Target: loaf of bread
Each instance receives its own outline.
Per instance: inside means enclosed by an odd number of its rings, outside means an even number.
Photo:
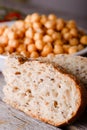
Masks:
[[[8,104],[9,104],[15,108],[21,110],[30,116],[50,124],[56,126],[61,126],[70,123],[76,119],[84,111],[86,104],[87,93],[84,87],[77,81],[75,77],[65,72],[60,66],[53,63],[47,62],[45,62],[40,59],[28,59],[24,57],[20,56],[12,56],[12,55],[7,58],[6,65],[6,67],[3,73],[5,77],[6,83],[3,90],[5,97],[4,96],[4,101]]]
[[[53,56],[55,55],[50,55],[44,58],[41,58],[45,61],[55,62],[53,63],[58,64],[64,68],[67,72],[72,74],[73,75],[84,84],[84,85],[87,89],[87,58],[86,57],[78,56],[63,54],[58,54],[60,55],[57,55]]]

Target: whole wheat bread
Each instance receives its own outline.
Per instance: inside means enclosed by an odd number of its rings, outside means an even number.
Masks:
[[[87,58],[86,57],[78,56],[63,54],[58,54],[60,55],[57,55],[53,56],[55,55],[50,55],[41,59],[43,59],[45,61],[55,62],[53,63],[57,64],[61,66],[69,73],[70,73],[75,76],[78,80],[82,82],[87,89]]]
[[[43,60],[32,59],[28,59],[21,56],[9,56],[6,63],[6,68],[3,73],[5,77],[6,83],[6,85],[3,90],[5,97],[4,96],[4,101],[17,109],[21,110],[30,116],[31,116],[45,122],[55,126],[60,126],[66,124],[67,124],[73,121],[84,111],[86,104],[87,93],[82,85],[80,85],[76,78],[69,74],[64,71],[59,65],[55,65],[54,63],[47,62],[41,61]]]

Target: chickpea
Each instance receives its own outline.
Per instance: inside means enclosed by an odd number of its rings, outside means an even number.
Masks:
[[[28,50],[28,52],[33,53],[31,52],[36,51],[36,47],[35,44],[29,44],[27,48]]]
[[[25,37],[24,40],[24,44],[26,45],[30,45],[28,44],[34,43],[33,39],[32,39]]]
[[[47,16],[45,15],[41,15],[40,23],[44,25],[45,24],[47,20]]]
[[[72,35],[68,32],[63,35],[63,36],[65,40],[70,40],[72,37]]]
[[[38,33],[44,34],[44,29],[38,28],[35,30],[37,34]]]
[[[25,47],[23,39],[14,39],[17,40],[19,42],[19,46],[21,44],[23,44]]]
[[[31,15],[27,15],[24,20],[24,22],[28,22],[27,23],[31,22]]]
[[[71,46],[68,51],[69,54],[73,54],[77,52],[78,51],[78,47],[76,46]]]
[[[21,51],[20,54],[24,56],[29,58],[30,56],[29,51],[28,53],[25,49],[24,51]]]
[[[17,48],[18,49],[16,49],[18,53],[22,52],[22,51],[26,50],[26,46],[24,44],[20,44]]]
[[[25,32],[25,36],[32,39],[34,35],[34,30],[31,28],[30,28]]]
[[[51,36],[52,36],[55,31],[52,29],[47,29],[46,33]]]
[[[55,21],[57,19],[55,15],[53,14],[49,14],[48,17],[49,20],[51,20]]]
[[[19,29],[22,30],[20,29],[25,29],[25,24],[23,20],[17,20],[14,24],[15,28]]]
[[[76,28],[76,22],[74,20],[70,20],[66,23],[68,24],[66,25],[69,29]]]
[[[0,35],[3,35],[4,30],[8,27],[5,25],[4,25],[0,27]]]
[[[78,51],[82,50],[83,48],[84,50],[84,46],[81,44],[80,44],[76,47],[78,47]]]
[[[15,26],[14,23],[11,27],[10,25],[10,30],[14,32],[18,30]],[[9,27],[8,28],[9,30]]]
[[[27,29],[32,28],[32,23],[30,22],[25,22],[25,30],[29,30]]]
[[[60,45],[56,45],[58,44],[54,45],[54,50],[52,51],[56,54],[62,54],[64,51],[62,46]]]
[[[0,45],[4,47],[5,46],[8,44],[8,37],[6,36],[0,36]]]
[[[72,28],[70,31],[70,34],[74,37],[78,37],[78,30],[76,28]]]
[[[74,45],[78,45],[79,43],[78,39],[74,38],[73,38],[69,40],[70,45],[73,46]]]
[[[32,53],[31,51],[30,58],[35,58],[39,57],[39,53],[35,51],[33,51]]]
[[[57,38],[58,40],[62,39],[62,34],[59,32],[57,32]]]
[[[31,16],[31,22],[39,22],[40,20],[40,15],[37,13],[33,13]]]
[[[41,56],[45,57],[46,56],[51,53],[52,53],[52,51],[53,49],[51,44],[49,43],[45,45],[41,53]]]
[[[63,45],[63,47],[64,53],[68,53],[68,51],[71,46],[69,45]]]
[[[34,36],[34,40],[39,40],[43,38],[43,35],[40,33],[35,33]]]
[[[48,58],[56,56],[55,55],[53,52],[47,55]]]
[[[14,48],[9,46],[9,45],[4,48],[6,53],[10,53],[10,54],[14,52]]]
[[[85,35],[81,37],[80,40],[81,44],[86,45],[87,45],[87,35]]]
[[[55,21],[48,21],[47,22],[46,21],[44,25],[47,29],[51,29],[55,28]]]
[[[19,44],[18,40],[14,40],[16,39],[12,40],[9,40],[8,43],[9,46],[15,48],[17,48]]]
[[[61,31],[61,32],[63,35],[69,32],[69,29],[66,27],[64,27]]]
[[[53,40],[61,39],[61,34],[58,32],[54,32],[52,35]]]
[[[2,35],[7,37],[9,33],[10,30],[9,27],[5,29],[3,33],[4,34]]]
[[[65,24],[63,19],[59,18],[57,19],[56,28],[59,32],[60,31],[64,28]]]
[[[3,47],[0,46],[0,54],[3,54],[4,50]]]
[[[63,41],[59,39],[55,41],[54,44],[55,45],[63,45]]]
[[[20,30],[16,30],[15,35],[16,33],[16,37],[19,39],[20,37],[21,39],[24,38],[25,34],[25,33]],[[15,37],[15,39],[16,39],[16,38]]]
[[[85,34],[84,30],[80,30],[82,29],[78,30],[78,33],[80,37],[84,35],[85,35]]]
[[[35,45],[38,50],[42,50],[45,44],[42,40],[36,40]]]
[[[43,41],[46,42],[52,42],[53,40],[51,36],[47,35],[46,35],[43,37]]]
[[[11,30],[10,29],[8,35],[7,33],[8,39],[16,39],[17,37],[16,33]]]
[[[41,28],[41,23],[37,22],[34,22],[33,25],[32,25],[34,30],[36,31],[38,31],[36,30]]]

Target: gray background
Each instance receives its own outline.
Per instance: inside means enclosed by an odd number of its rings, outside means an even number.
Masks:
[[[85,29],[87,29],[87,0],[0,0],[0,6],[4,6],[9,7],[20,10],[27,14],[35,12],[38,12],[42,14],[43,13],[47,14],[51,13],[55,13],[58,17],[61,17],[65,19],[75,19],[78,25],[79,26]]]

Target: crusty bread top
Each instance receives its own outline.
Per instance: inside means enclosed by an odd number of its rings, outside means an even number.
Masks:
[[[54,55],[56,56],[52,55],[47,56],[49,57],[41,58],[48,61],[49,60],[51,62],[55,62],[55,63],[60,65],[61,66],[68,72],[72,74],[85,85],[86,88],[87,86],[87,58],[81,56],[77,56],[64,54],[60,54],[58,55]]]

